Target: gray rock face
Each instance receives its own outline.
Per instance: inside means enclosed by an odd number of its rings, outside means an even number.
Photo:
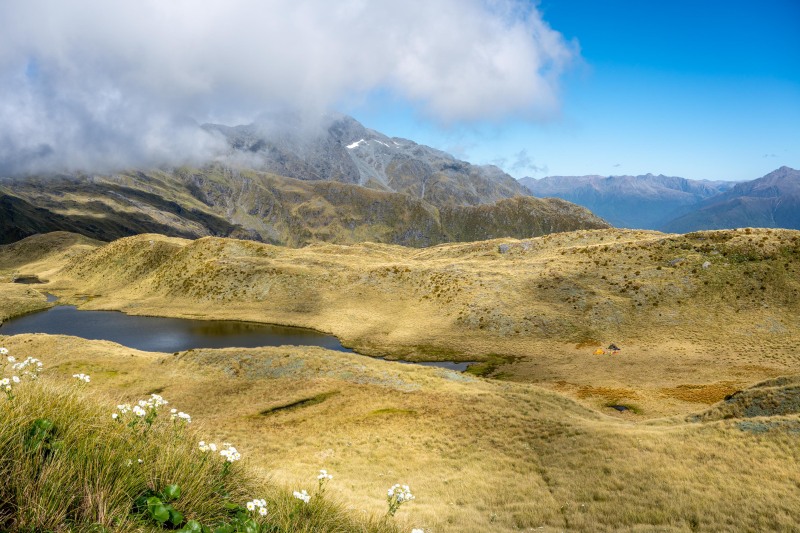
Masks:
[[[208,131],[217,132],[226,138],[231,148],[230,157],[243,159],[253,168],[298,179],[336,181],[356,184],[375,189],[404,193],[437,206],[452,205],[477,205],[491,203],[501,199],[529,195],[528,191],[510,176],[493,166],[479,166],[458,160],[449,154],[402,138],[392,138],[365,127],[353,118],[342,115],[329,115],[319,122],[308,123],[295,116],[264,115],[253,124],[233,127],[210,124],[202,126]]]

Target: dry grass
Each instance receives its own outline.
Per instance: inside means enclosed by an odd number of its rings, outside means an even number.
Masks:
[[[141,421],[134,427],[112,421],[111,415],[120,399],[111,397],[114,387],[108,387],[108,376],[117,375],[115,370],[102,371],[95,362],[95,380],[107,385],[98,387],[78,382],[67,374],[46,370],[42,379],[14,384],[12,397],[0,397],[0,530],[12,532],[45,531],[83,531],[103,532],[164,531],[161,527],[134,510],[134,500],[148,490],[158,492],[170,484],[179,485],[181,494],[174,506],[185,518],[210,526],[231,521],[226,504],[241,505],[255,497],[266,499],[269,513],[262,521],[265,530],[275,533],[331,531],[371,533],[397,531],[395,522],[382,517],[351,513],[332,499],[320,497],[311,485],[306,486],[313,499],[307,506],[291,496],[291,489],[256,477],[252,469],[253,461],[228,465],[218,454],[199,450],[196,442],[206,437],[207,426],[170,421],[169,407],[161,409],[153,424],[146,429]],[[51,427],[37,441],[34,427],[44,419]],[[24,348],[11,353],[26,352]]]
[[[36,289],[51,291],[87,309],[119,309],[128,313],[247,320],[304,326],[333,333],[361,353],[414,360],[479,360],[485,363],[473,371],[484,375],[554,387],[559,380],[573,383],[572,395],[581,387],[634,390],[642,418],[692,412],[704,404],[689,394],[665,394],[663,389],[731,382],[743,385],[794,371],[800,359],[794,347],[800,342],[800,232],[746,229],[679,235],[623,230],[596,230],[557,234],[521,241],[506,239],[417,249],[370,243],[346,246],[320,244],[292,250],[248,241],[208,238],[191,241],[146,234],[99,246],[61,234],[37,237],[0,249],[0,264],[14,265],[13,272],[39,275],[51,282]],[[595,356],[592,352],[613,342],[624,348],[615,356]],[[582,401],[599,408],[606,399],[586,394]],[[39,240],[48,245],[34,254]]]
[[[787,530],[800,519],[797,433],[800,429],[796,416],[777,416],[764,429],[741,426],[738,418],[698,424],[672,419],[636,424],[589,410],[561,395],[531,385],[474,378],[444,370],[391,363],[315,348],[286,347],[257,349],[196,350],[175,355],[138,352],[108,343],[45,335],[21,335],[1,340],[18,354],[53,354],[51,373],[62,375],[84,370],[93,374],[92,387],[134,399],[155,389],[205,423],[211,439],[231,438],[264,478],[288,489],[313,488],[317,469],[326,468],[336,476],[328,489],[332,497],[360,515],[385,513],[384,491],[394,482],[409,483],[418,499],[398,512],[399,523],[433,532],[450,531],[466,532],[535,530],[616,531],[654,531]],[[269,409],[310,398],[317,400],[274,412]]]
[[[337,476],[331,492],[356,511],[381,512],[386,488],[396,482],[410,483],[419,500],[401,510],[398,518],[427,531],[517,531],[521,530],[658,531],[792,530],[800,520],[797,434],[800,428],[793,411],[769,413],[764,406],[791,393],[790,388],[726,411],[717,404],[697,423],[683,420],[736,389],[775,376],[796,373],[800,338],[800,232],[776,230],[721,231],[678,236],[650,232],[607,230],[554,235],[525,241],[503,240],[438,246],[420,250],[368,243],[350,246],[316,245],[294,251],[250,242],[210,238],[192,241],[150,235],[121,240],[71,259],[55,254],[27,274],[49,273],[47,289],[88,309],[117,309],[136,314],[254,320],[312,327],[335,334],[363,353],[415,359],[483,360],[485,373],[507,379],[496,381],[310,348],[238,350],[194,350],[175,357],[137,352],[106,343],[42,336],[19,336],[2,341],[19,349],[58,354],[58,372],[97,372],[96,386],[135,396],[158,388],[243,446],[267,477],[289,486],[309,486],[317,468],[328,468]],[[614,342],[623,348],[617,356],[593,355],[594,350]],[[637,409],[620,414],[604,407],[614,401]],[[754,408],[765,419],[737,419]]]

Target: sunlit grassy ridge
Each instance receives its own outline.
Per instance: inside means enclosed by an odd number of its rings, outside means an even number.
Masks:
[[[216,453],[199,449],[197,443],[202,434],[180,420],[170,420],[169,408],[162,408],[150,427],[135,415],[136,427],[113,421],[110,414],[117,409],[107,396],[90,392],[92,386],[66,376],[59,378],[51,376],[33,382],[22,380],[0,402],[0,531],[164,531],[147,514],[136,508],[136,498],[149,491],[158,492],[170,485],[179,486],[180,496],[171,504],[183,515],[179,525],[185,525],[192,519],[212,530],[234,521],[231,506],[239,506],[244,513],[245,503],[255,498],[266,499],[268,514],[263,517],[254,512],[250,518],[264,531],[274,532],[315,531],[395,531],[395,525],[385,519],[355,516],[333,501],[314,494],[306,505],[292,496],[290,490],[254,476],[251,468],[228,462]]]
[[[315,488],[317,471],[324,467],[335,475],[327,493],[358,516],[378,516],[386,512],[385,490],[394,483],[409,483],[417,499],[399,511],[396,521],[431,532],[507,532],[542,528],[546,531],[691,531],[789,530],[800,520],[798,412],[696,422],[673,418],[638,425],[590,410],[561,395],[531,385],[474,378],[446,370],[391,363],[315,348],[286,347],[257,349],[195,350],[174,355],[139,352],[108,343],[56,336],[22,335],[1,340],[18,354],[51,354],[51,372],[65,380],[79,370],[93,374],[89,388],[132,401],[155,390],[204,425],[204,439],[233,441],[259,476],[280,487],[287,509],[295,508],[288,491]],[[111,409],[100,409],[96,413],[104,425]],[[317,399],[288,409],[274,409],[306,399]],[[244,502],[260,494],[248,493]]]
[[[145,234],[94,248],[69,246],[38,259],[35,264],[7,267],[6,274],[45,274],[50,283],[42,287],[88,309],[118,309],[129,313],[248,320],[305,326],[331,332],[361,353],[420,360],[449,359],[484,361],[473,370],[514,380],[541,383],[598,407],[617,401],[632,405],[643,417],[693,411],[751,383],[792,372],[800,362],[796,347],[800,342],[800,232],[746,229],[677,235],[625,230],[578,231],[525,240],[504,239],[418,249],[368,243],[349,246],[319,245],[291,249],[232,239],[206,238],[193,241]],[[591,355],[613,342],[624,348],[617,358]],[[0,257],[11,254],[0,247]]]
[[[800,309],[800,232],[747,229],[679,235],[617,230],[576,232],[520,241],[508,239],[416,249],[369,243],[351,246],[318,245],[292,250],[245,241],[209,238],[192,241],[145,234],[99,247],[63,246],[29,261],[1,262],[10,252],[0,246],[1,275],[34,274],[51,281],[34,289],[2,283],[0,291],[18,299],[5,305],[12,313],[16,305],[46,305],[39,291],[50,291],[85,308],[121,309],[129,313],[250,320],[309,326],[332,332],[360,351],[390,357],[481,360],[474,374],[507,378],[503,381],[310,348],[195,350],[172,355],[137,352],[108,343],[39,335],[4,338],[1,342],[27,355],[52,354],[55,373],[92,373],[92,386],[134,399],[157,390],[211,427],[210,438],[231,440],[256,463],[257,473],[287,487],[312,489],[316,470],[327,467],[336,476],[330,492],[358,514],[385,513],[385,490],[395,482],[411,484],[418,499],[396,517],[426,531],[677,531],[792,530],[800,521],[797,380]],[[593,355],[613,341],[623,348],[618,355]]]

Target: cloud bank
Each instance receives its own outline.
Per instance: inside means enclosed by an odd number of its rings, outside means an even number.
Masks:
[[[5,21],[0,47],[0,174],[62,170],[108,170],[130,166],[196,162],[221,150],[221,141],[196,127],[206,121],[233,123],[247,122],[264,109],[292,108],[314,115],[382,90],[408,101],[423,114],[447,124],[524,115],[534,120],[552,115],[558,107],[558,79],[578,51],[548,26],[531,2],[516,0],[409,0],[389,3],[364,0],[117,0],[30,0],[0,3],[0,20]]]

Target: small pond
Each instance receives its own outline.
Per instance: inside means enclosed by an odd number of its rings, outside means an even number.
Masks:
[[[343,352],[354,353],[352,349],[344,348],[337,337],[310,329],[240,321],[218,320],[200,320],[129,315],[114,311],[93,311],[81,310],[69,305],[57,305],[46,310],[10,319],[0,326],[0,335],[13,335],[27,333],[39,333],[68,335],[94,340],[106,340],[143,351],[171,353],[197,348],[242,348],[289,345],[316,346]],[[425,366],[434,366],[463,372],[471,362],[438,361],[415,363]],[[58,300],[54,295],[46,294],[48,302]]]
[[[342,346],[337,337],[309,329],[238,321],[208,320],[197,320],[174,318],[138,316],[112,311],[91,311],[79,310],[72,306],[65,305],[11,319],[0,326],[0,335],[31,333],[62,334],[97,340],[108,340],[139,350],[171,353],[196,348],[260,347],[265,346],[296,345],[317,346],[344,352],[353,352]]]

